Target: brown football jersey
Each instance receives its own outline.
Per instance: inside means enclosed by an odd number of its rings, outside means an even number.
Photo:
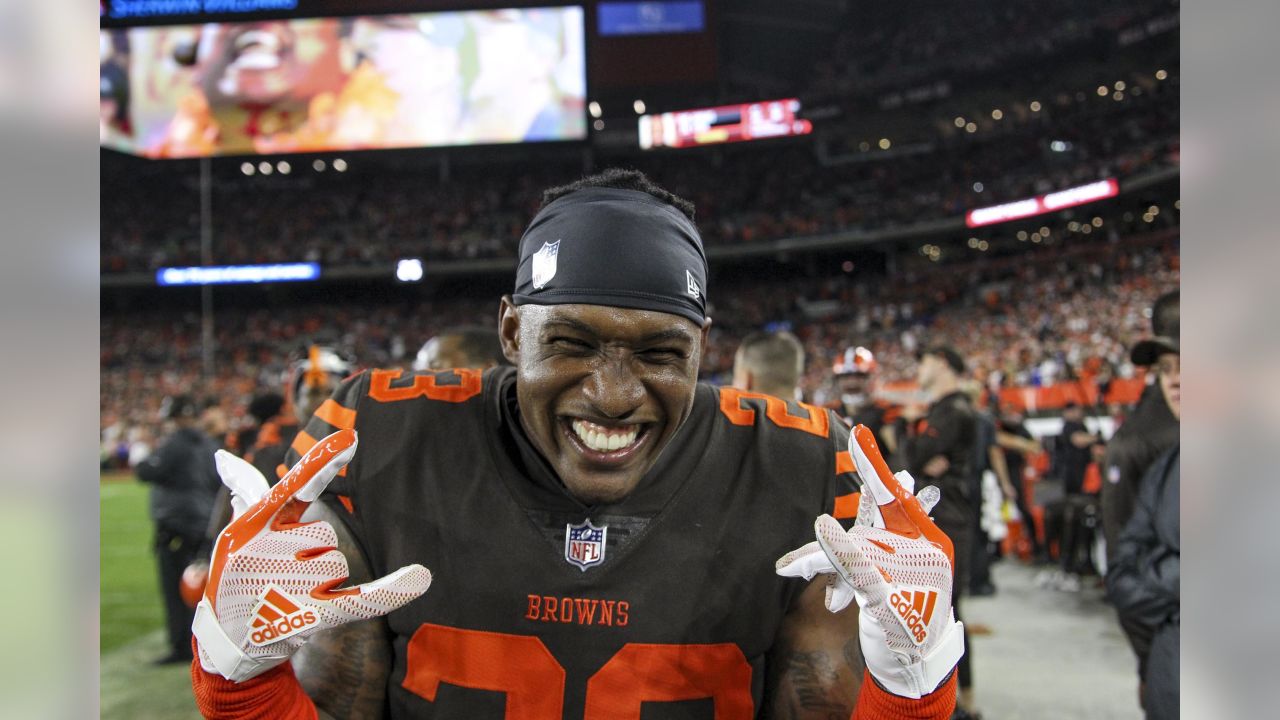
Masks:
[[[288,461],[337,428],[356,428],[360,438],[355,459],[327,490],[370,561],[375,577],[411,562],[426,565],[435,577],[429,593],[388,616],[395,655],[388,698],[391,718],[659,718],[748,719],[760,712],[767,654],[803,582],[775,575],[774,560],[813,539],[813,519],[823,512],[851,516],[850,494],[856,491],[844,425],[828,410],[728,388],[698,385],[691,415],[632,494],[615,504],[588,506],[571,497],[520,427],[513,368],[415,373],[376,369],[351,378],[322,406],[294,444]]]

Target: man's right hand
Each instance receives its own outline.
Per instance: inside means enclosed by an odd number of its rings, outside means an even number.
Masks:
[[[336,549],[337,536],[328,522],[299,522],[304,511],[354,455],[358,438],[353,430],[341,430],[319,441],[272,489],[252,465],[224,451],[217,451],[216,462],[221,479],[233,492],[234,518],[218,537],[210,563],[208,583],[197,609],[193,628],[203,669],[240,683],[286,661],[313,633],[350,622],[381,616],[399,608],[423,594],[432,582],[430,572],[420,565],[409,565],[372,582],[341,589],[349,574],[346,558]]]

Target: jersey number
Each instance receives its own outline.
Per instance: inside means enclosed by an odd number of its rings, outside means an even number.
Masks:
[[[755,423],[756,410],[742,404],[745,399],[764,400],[766,417],[779,427],[801,430],[824,438],[828,436],[829,428],[829,420],[828,413],[822,409],[806,403],[798,403],[807,413],[807,417],[799,417],[788,414],[786,403],[778,397],[746,391],[724,386],[720,390],[720,411],[734,425],[749,426]]]
[[[457,369],[431,374],[425,373],[414,376],[411,384],[393,386],[393,381],[400,380],[403,370],[375,370],[370,373],[369,396],[378,402],[394,402],[424,397],[429,399],[454,403],[463,402],[480,393],[482,372],[476,369]],[[461,380],[456,384],[437,384],[437,378],[455,376]]]
[[[506,693],[505,720],[562,720],[566,672],[538,637],[460,629],[424,623],[409,642],[404,688],[434,703],[440,683]],[[750,719],[754,709],[750,691],[752,669],[740,649],[733,643],[690,645],[627,643],[587,681],[584,720],[640,720],[641,702],[664,702],[713,698],[716,720]]]

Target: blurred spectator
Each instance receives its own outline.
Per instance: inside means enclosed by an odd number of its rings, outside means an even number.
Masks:
[[[1156,336],[1145,339],[1133,346],[1131,358],[1137,366],[1155,365],[1157,380],[1146,388],[1137,406],[1111,439],[1105,463],[1106,470],[1102,490],[1103,529],[1106,539],[1108,575],[1121,547],[1121,532],[1133,515],[1140,482],[1156,459],[1178,443],[1180,422],[1179,295],[1176,291],[1161,296],[1152,307],[1152,329]],[[1155,627],[1147,619],[1121,612],[1120,623],[1138,659],[1140,683],[1144,681]]]
[[[996,440],[1004,456],[1008,474],[1012,484],[1023,531],[1031,546],[1032,557],[1039,558],[1043,552],[1030,502],[1026,479],[1027,458],[1044,450],[1026,428],[1023,413],[1014,405],[1003,406],[999,417]]]
[[[1074,592],[1081,590],[1080,576],[1089,566],[1089,558],[1098,511],[1096,493],[1085,490],[1085,479],[1097,439],[1085,425],[1083,408],[1075,403],[1069,403],[1063,412],[1063,427],[1054,444],[1054,472],[1061,484],[1063,496],[1045,505],[1046,544],[1057,544],[1059,571],[1042,576],[1042,581],[1048,582],[1065,591]]]
[[[1142,480],[1133,514],[1119,537],[1113,563],[1107,574],[1108,596],[1115,605],[1123,621],[1145,627],[1151,635],[1150,645],[1140,665],[1141,703],[1149,719],[1179,718],[1180,576],[1180,446],[1176,444],[1149,467]]]
[[[162,414],[173,426],[173,431],[151,455],[137,465],[135,470],[140,480],[151,485],[150,514],[155,527],[154,547],[156,552],[161,593],[164,601],[169,654],[157,660],[157,664],[189,663],[192,658],[190,629],[195,612],[182,601],[179,591],[183,571],[195,558],[201,545],[216,493],[221,484],[215,468],[214,455],[219,443],[198,428],[199,410],[194,399],[187,394],[166,398]]]
[[[788,331],[753,333],[744,338],[735,355],[732,386],[742,390],[770,395],[787,400],[799,400],[798,381],[803,370],[805,359],[803,347],[797,338]]]
[[[991,596],[997,591],[989,573],[994,549],[993,544],[1005,536],[992,537],[987,528],[986,518],[1000,518],[1003,501],[1015,496],[1009,477],[1008,468],[997,444],[997,427],[995,419],[978,405],[982,394],[981,384],[971,380],[962,385],[973,407],[975,423],[975,443],[970,484],[971,497],[975,500],[973,504],[973,563],[967,592],[972,596]],[[997,531],[1008,531],[1002,526],[996,525]],[[994,483],[993,491],[988,490],[988,483]]]
[[[955,563],[952,593],[956,619],[961,620],[960,593],[968,588],[973,554],[975,505],[977,501],[971,489],[971,475],[977,438],[975,413],[967,395],[959,388],[966,369],[965,361],[953,347],[932,344],[921,354],[917,376],[919,384],[931,402],[924,413],[916,406],[904,407],[905,433],[901,441],[901,453],[895,459],[914,477],[918,487],[935,484],[942,492],[942,498],[932,512],[937,525],[953,542]],[[958,664],[959,693],[957,713],[975,713],[972,671],[972,647],[966,630],[965,644],[966,652]]]
[[[899,414],[899,408],[886,400],[875,395],[874,376],[877,366],[874,354],[864,346],[846,348],[837,358],[832,370],[839,393],[839,405],[841,416],[852,426],[861,424],[871,430],[885,457],[891,457],[897,448],[892,426]]]
[[[498,332],[493,327],[466,326],[445,329],[428,340],[419,350],[413,364],[413,370],[444,370],[454,368],[467,368],[486,369],[496,366],[509,364],[503,353]]]

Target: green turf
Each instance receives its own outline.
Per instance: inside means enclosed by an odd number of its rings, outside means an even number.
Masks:
[[[100,550],[100,651],[104,654],[161,627],[163,623],[154,556],[151,550],[152,527],[147,510],[147,487],[135,481],[113,481],[100,484],[100,513],[101,527]]]
[[[101,718],[111,720],[198,720],[190,685],[189,666],[184,664],[157,667],[150,663],[167,652],[154,556],[151,550],[152,527],[147,510],[147,487],[131,479],[109,479],[100,484],[101,543],[100,548],[101,570],[100,632],[101,654],[99,700]]]

